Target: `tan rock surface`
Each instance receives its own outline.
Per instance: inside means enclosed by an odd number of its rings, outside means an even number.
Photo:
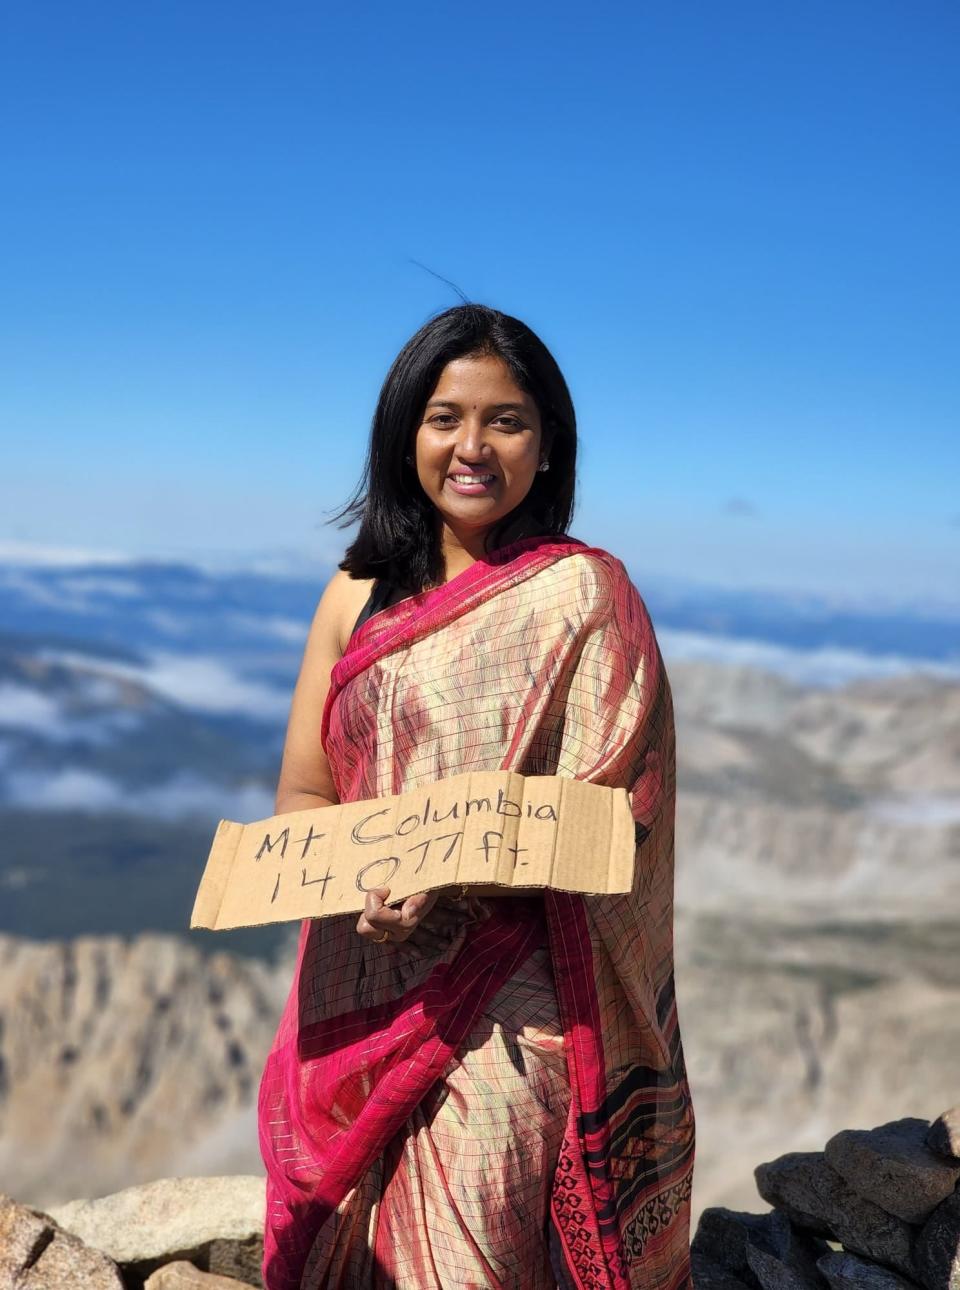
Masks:
[[[960,1161],[960,1105],[955,1105],[942,1112],[931,1125],[926,1136],[926,1143],[933,1150],[951,1160]]]
[[[120,1272],[111,1260],[101,1252],[87,1247],[81,1240],[59,1229],[47,1216],[36,1213],[0,1194],[0,1290],[125,1290]]]
[[[258,1172],[253,1105],[264,1055],[274,1031],[288,977],[265,964],[220,953],[208,957],[180,938],[147,934],[128,943],[118,937],[85,937],[68,943],[39,943],[0,935],[0,1185],[14,1195],[44,1206],[181,1171],[178,1161],[192,1155],[184,1173]]]
[[[76,1201],[53,1209],[50,1215],[65,1229],[122,1264],[147,1262],[205,1248],[213,1241],[244,1242],[263,1235],[266,1188],[262,1177],[205,1177],[165,1179],[125,1189],[101,1199]]]

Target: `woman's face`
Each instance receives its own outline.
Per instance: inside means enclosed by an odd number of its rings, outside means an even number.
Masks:
[[[528,494],[541,460],[541,419],[534,399],[517,385],[507,365],[496,355],[455,359],[445,366],[424,410],[415,440],[415,461],[420,484],[450,530],[459,538],[478,536],[515,508]]]

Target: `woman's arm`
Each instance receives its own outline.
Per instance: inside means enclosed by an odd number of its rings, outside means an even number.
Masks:
[[[308,635],[300,670],[292,699],[275,802],[276,813],[337,804],[338,800],[329,763],[322,747],[319,735],[323,711],[330,685],[330,672],[343,654],[343,626],[346,613],[356,600],[357,585],[344,571],[337,571],[331,579],[319,601]]]
[[[319,737],[323,711],[330,686],[330,672],[342,656],[352,625],[371,584],[352,579],[343,570],[335,573],[320,600],[310,628],[292,701],[275,801],[275,813],[339,804],[330,766]],[[432,909],[440,893],[431,892],[409,897],[400,911],[388,908],[389,888],[380,888],[367,894],[365,908],[358,921],[357,932],[365,940],[379,943],[388,930],[392,944],[403,943]]]

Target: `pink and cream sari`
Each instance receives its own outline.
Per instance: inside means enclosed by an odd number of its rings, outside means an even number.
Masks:
[[[360,628],[334,671],[320,734],[342,802],[396,793],[463,771],[508,768],[527,774],[557,774],[629,789],[636,826],[636,881],[628,895],[587,897],[562,893],[441,901],[407,950],[361,942],[352,915],[303,922],[293,986],[262,1079],[259,1108],[261,1147],[268,1175],[264,1277],[268,1290],[363,1287],[427,1290],[588,1288],[592,1290],[690,1290],[689,1219],[695,1124],[678,1023],[673,976],[674,725],[669,684],[648,613],[619,559],[568,537],[533,537],[502,547],[449,582],[376,613]]]

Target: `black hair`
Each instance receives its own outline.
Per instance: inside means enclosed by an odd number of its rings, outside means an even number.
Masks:
[[[415,466],[407,462],[427,402],[447,364],[458,358],[491,355],[503,359],[518,386],[534,400],[541,417],[543,455],[549,455],[549,471],[537,472],[526,498],[486,534],[487,551],[524,535],[566,533],[573,515],[577,440],[575,412],[565,379],[547,347],[524,322],[487,306],[467,303],[450,308],[428,321],[404,344],[384,380],[372,421],[368,450],[362,477],[349,503],[332,517],[344,528],[359,519],[360,526],[339,567],[355,578],[380,578],[417,592],[442,581],[444,569],[436,511],[419,484]]]

